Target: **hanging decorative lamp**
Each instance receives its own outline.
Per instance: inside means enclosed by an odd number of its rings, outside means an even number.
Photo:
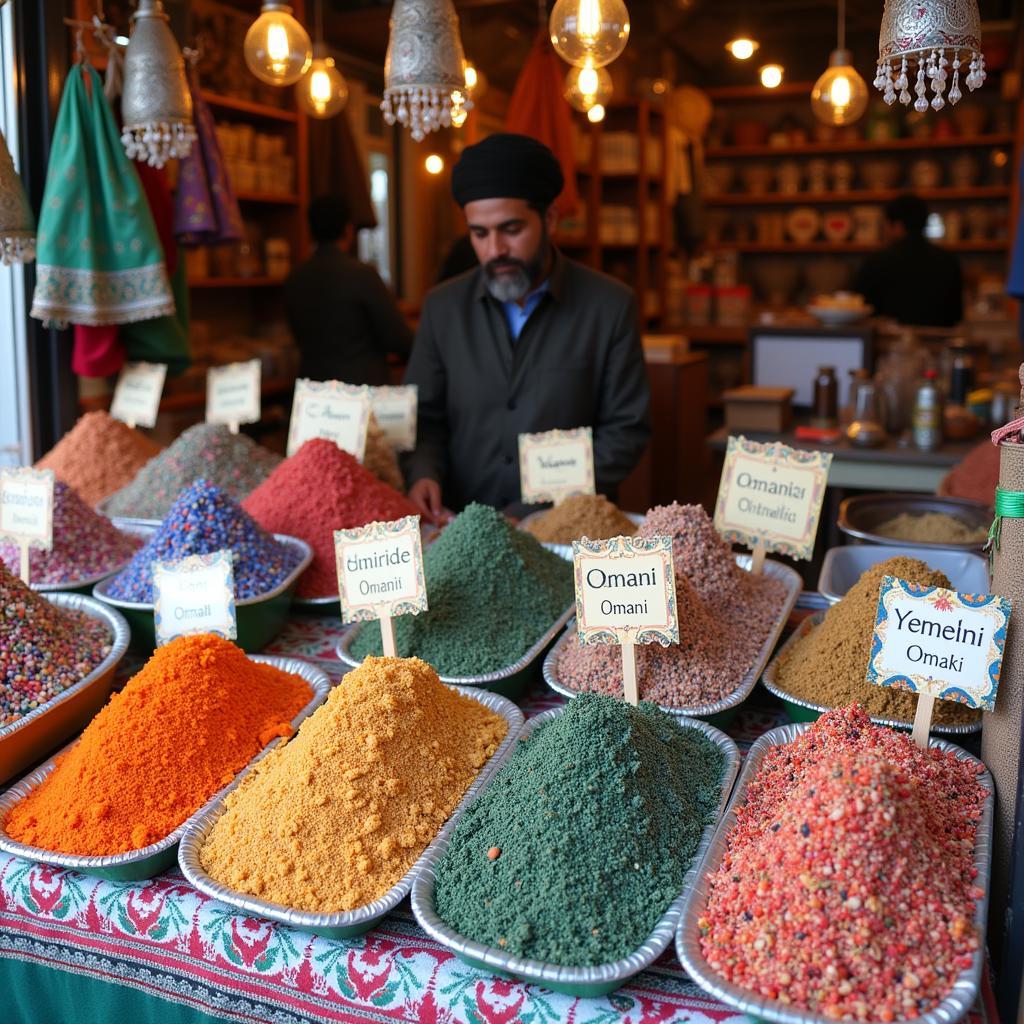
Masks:
[[[286,86],[296,83],[310,66],[312,55],[310,38],[304,27],[293,17],[291,5],[273,0],[265,0],[261,7],[261,14],[247,31],[243,46],[243,54],[249,70],[260,80],[275,86]]]
[[[129,158],[143,160],[154,167],[162,167],[169,158],[183,159],[189,154],[196,136],[193,120],[192,102],[186,79],[183,56],[170,29],[162,0],[139,0],[138,7],[132,17],[132,32],[125,52],[122,100],[122,140]]]
[[[452,0],[395,0],[390,19],[390,34],[385,65],[385,90],[381,107],[386,122],[391,125],[396,122],[409,129],[414,140],[421,141],[429,132],[465,122],[464,112],[470,105],[465,91],[464,56],[459,30],[459,22]]]
[[[918,112],[943,109],[947,100],[954,105],[961,99],[960,72],[965,61],[968,69],[964,81],[970,91],[980,88],[986,77],[985,60],[981,50],[981,27],[977,0],[886,0],[880,29],[878,66],[874,85],[881,92],[886,103],[892,105],[897,99],[906,106],[913,98],[910,89],[910,76],[916,76],[914,107]],[[930,103],[927,97],[929,81],[933,95]],[[947,80],[950,87],[946,95]]]
[[[35,222],[21,180],[16,171],[4,137],[0,132],[0,262],[4,265],[29,262],[35,258]]]
[[[612,95],[613,87],[611,76],[605,68],[598,68],[588,65],[581,68],[574,67],[570,68],[565,81],[565,98],[574,109],[582,113],[588,113],[596,104],[605,108]]]
[[[630,33],[629,13],[623,0],[556,0],[549,19],[549,30],[551,42],[559,56],[568,63],[581,67],[590,64],[594,67],[603,67],[617,58],[625,48]]]
[[[299,107],[312,117],[324,119],[337,115],[346,105],[350,93],[343,74],[337,68],[324,41],[323,20],[323,0],[316,0],[316,41],[313,46],[313,59],[306,73],[296,86],[296,96]]]
[[[838,0],[837,48],[830,54],[828,67],[815,83],[811,93],[812,111],[819,120],[826,124],[841,126],[852,124],[861,117],[867,107],[868,95],[867,84],[853,65],[852,53],[845,46],[845,0]]]

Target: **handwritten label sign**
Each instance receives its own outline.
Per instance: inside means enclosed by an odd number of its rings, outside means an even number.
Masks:
[[[52,549],[54,474],[52,470],[38,470],[30,468],[0,468],[0,538],[25,547],[34,547],[48,550]]]
[[[714,515],[714,526],[727,541],[743,544],[756,550],[773,550],[798,559],[811,559],[814,545],[832,454],[802,451],[777,443],[760,444],[741,437],[729,437]]]
[[[120,373],[110,409],[111,416],[131,426],[153,427],[156,421],[167,372],[167,365],[142,362],[125,363]]]
[[[618,537],[594,542],[586,538],[573,541],[573,550],[578,640],[580,644],[607,643],[622,646],[625,697],[632,705],[638,702],[634,644],[658,643],[664,646],[679,643],[679,635],[671,537]]]
[[[595,488],[592,430],[588,426],[572,430],[555,430],[539,433],[527,433],[519,435],[519,453],[522,502],[527,503],[558,501],[573,494],[594,494]]]
[[[239,362],[209,369],[207,375],[207,390],[206,423],[228,424],[235,433],[239,424],[259,421],[261,417],[260,401],[261,397],[261,363],[259,358],[245,362]]]
[[[416,447],[417,424],[418,390],[417,385],[393,386],[370,387],[372,414],[389,444],[398,451],[412,451]]]
[[[237,638],[237,627],[232,554],[230,550],[220,550],[209,554],[189,556],[176,562],[153,562],[154,617],[157,646],[163,645],[178,636],[202,633],[215,633],[229,639]]]
[[[308,439],[323,438],[330,440],[362,461],[365,449],[370,410],[370,389],[366,386],[351,385],[336,381],[319,382],[300,378],[296,383],[286,452],[291,457]]]

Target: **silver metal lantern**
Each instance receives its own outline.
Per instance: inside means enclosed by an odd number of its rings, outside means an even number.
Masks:
[[[388,125],[398,122],[409,129],[414,140],[419,141],[428,133],[464,120],[463,111],[470,106],[465,93],[465,63],[458,18],[452,0],[395,0],[390,17],[390,35],[385,66],[385,90],[381,108]]]
[[[162,0],[139,0],[138,8],[132,17],[133,29],[125,52],[122,109],[123,123],[122,140],[129,158],[144,160],[152,166],[162,167],[169,158],[186,158],[196,137],[192,114],[192,102],[186,79],[182,53],[170,29]]]
[[[35,257],[35,221],[20,178],[16,171],[4,137],[0,133],[0,263],[7,265],[32,261]]]
[[[981,51],[980,17],[977,0],[886,0],[880,29],[878,66],[874,83],[890,106],[898,99],[906,106],[912,102],[916,111],[925,112],[930,107],[938,112],[948,102],[955,105],[962,96],[960,85],[961,69],[966,65],[965,84],[971,92],[981,86],[986,77],[984,56]],[[933,94],[930,103],[927,95],[929,83]],[[911,77],[915,79],[913,87],[916,99],[911,94]]]

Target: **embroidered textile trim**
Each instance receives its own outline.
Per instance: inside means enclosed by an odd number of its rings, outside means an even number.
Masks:
[[[30,316],[45,322],[60,325],[72,323],[90,326],[103,326],[135,322],[175,314],[175,305],[168,281],[165,265],[161,262],[140,268],[110,272],[37,264],[36,273],[37,281]]]

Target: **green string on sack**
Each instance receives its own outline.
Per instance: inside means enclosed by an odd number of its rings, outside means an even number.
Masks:
[[[1015,518],[1024,518],[1024,492],[1004,489],[997,485],[995,492],[995,515],[989,530],[985,549],[988,554],[990,574],[992,567],[993,551],[1000,550],[1002,518],[1006,517]]]

